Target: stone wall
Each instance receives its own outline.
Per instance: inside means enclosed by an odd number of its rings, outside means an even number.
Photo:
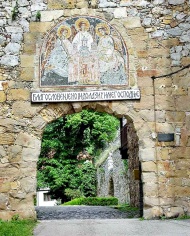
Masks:
[[[103,153],[104,158],[102,163],[99,163],[97,170],[97,192],[98,196],[102,197],[106,197],[113,196],[118,198],[118,200],[119,204],[123,204],[130,203],[129,182],[129,177],[128,168],[124,163],[124,162],[121,158],[120,152],[119,149],[119,140],[117,139],[111,146],[116,146],[115,150],[109,150],[110,148],[105,150],[106,154]],[[100,157],[101,158],[102,154]]]
[[[109,113],[119,117],[124,116],[132,120],[139,139],[139,157],[142,167],[144,214],[145,219],[159,216],[174,217],[185,213],[190,215],[190,184],[189,180],[190,132],[190,95],[189,91],[190,83],[189,70],[187,69],[171,76],[154,80],[154,90],[151,76],[163,75],[177,70],[190,63],[190,31],[189,0],[157,0],[147,1],[143,0],[99,1],[66,1],[18,0],[18,7],[15,8],[15,1],[0,1],[0,47],[1,62],[0,75],[0,205],[0,218],[9,219],[16,213],[25,218],[30,217],[35,217],[33,198],[35,194],[36,178],[36,163],[40,151],[41,137],[45,124],[63,115],[81,111],[88,108]],[[46,91],[52,88],[39,88],[39,54],[43,39],[48,31],[57,23],[62,20],[77,15],[83,15],[96,16],[108,21],[110,25],[114,26],[121,35],[128,49],[129,87],[138,87],[141,92],[141,101],[64,103],[56,104],[31,104],[30,91]],[[175,142],[157,142],[157,135],[159,133],[175,133]],[[37,11],[41,11],[41,22],[35,22]],[[11,19],[13,9],[17,12],[14,20]],[[57,90],[68,90],[68,88],[57,88]]]

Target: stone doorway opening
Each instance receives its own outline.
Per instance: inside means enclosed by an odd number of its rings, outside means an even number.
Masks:
[[[138,138],[136,133],[134,127],[132,120],[126,116],[127,118],[124,119],[128,120],[128,133],[126,134],[129,141],[129,143],[127,151],[127,156],[125,156],[121,155],[121,144],[120,142],[120,147],[116,150],[118,151],[121,158],[121,160],[124,164],[124,168],[128,168],[127,173],[125,173],[127,177],[128,178],[127,183],[128,192],[125,192],[125,193],[127,197],[125,197],[132,206],[140,207],[140,214],[142,217],[143,204],[143,200],[142,202],[143,197],[142,188],[141,175],[141,171],[138,153],[139,152],[138,143]],[[115,187],[114,179],[110,177],[108,185],[108,195],[111,196],[115,196],[115,192],[121,190],[114,190],[119,187],[116,185]],[[79,112],[84,109],[80,109],[80,110],[76,112],[76,111],[72,112],[70,111],[63,115],[72,114]],[[121,119],[121,117],[114,114],[112,114],[116,117]],[[109,114],[111,114],[109,112],[100,110],[101,112],[105,112]],[[54,119],[49,121],[47,123],[51,123]],[[122,189],[123,188],[122,184],[120,184]],[[85,109],[90,109],[87,107],[85,107]],[[119,136],[121,136],[121,134],[119,131]],[[96,108],[92,110],[96,111]]]

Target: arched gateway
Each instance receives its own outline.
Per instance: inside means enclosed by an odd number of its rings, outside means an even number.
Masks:
[[[170,47],[178,42],[168,38],[161,47],[155,38],[150,36],[150,30],[146,31],[139,17],[127,17],[121,10],[121,16],[114,12],[114,18],[110,13],[105,14],[98,9],[89,9],[85,7],[81,10],[68,10],[64,12],[50,9],[61,8],[58,3],[55,7],[51,1],[48,2],[49,11],[42,11],[42,22],[30,22],[29,27],[23,34],[24,23],[16,29],[20,33],[16,36],[12,26],[5,29],[12,37],[14,49],[10,46],[3,51],[8,54],[2,57],[3,73],[4,78],[0,84],[0,145],[0,218],[7,219],[18,213],[22,218],[35,217],[33,198],[36,193],[36,165],[41,148],[41,141],[43,130],[46,124],[62,116],[78,112],[84,109],[94,109],[95,111],[106,112],[120,118],[124,117],[132,122],[138,138],[138,155],[142,170],[141,176],[143,184],[143,217],[150,218],[163,216],[172,217],[189,212],[189,182],[187,168],[189,148],[188,128],[189,111],[183,103],[188,96],[181,81],[178,85],[174,77],[173,81],[162,79],[153,85],[151,77],[163,73],[163,59],[168,66],[168,55]],[[19,37],[23,38],[23,49],[20,56],[20,63],[15,55],[18,46]],[[179,107],[180,103],[183,107],[181,112]],[[178,161],[179,156],[184,162]],[[80,15],[81,11],[85,15]]]

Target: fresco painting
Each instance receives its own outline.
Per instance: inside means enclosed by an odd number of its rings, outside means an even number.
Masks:
[[[51,30],[44,41],[41,51],[40,60],[40,76],[41,86],[51,87],[58,86],[81,86],[104,85],[128,85],[127,56],[127,52],[126,47],[119,33],[110,25],[102,19],[93,17],[73,17],[60,23]]]

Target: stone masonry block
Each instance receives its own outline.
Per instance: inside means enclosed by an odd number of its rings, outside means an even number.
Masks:
[[[28,67],[34,67],[34,55],[22,55],[20,56],[21,62],[21,67],[25,67],[23,68]]]
[[[17,101],[15,102],[14,103],[12,109],[12,113],[13,113],[15,117],[23,118],[24,117],[29,117],[27,118],[33,117],[36,113],[37,112],[42,109],[41,108],[40,106],[32,106],[30,102],[21,101]]]
[[[31,22],[30,25],[30,32],[33,33],[33,32],[44,33],[48,30],[53,26],[51,22]]]
[[[144,162],[140,163],[142,164],[142,171],[147,172],[156,172],[156,163],[151,161],[146,161],[148,162]]]
[[[142,161],[154,161],[155,159],[155,152],[154,148],[146,148],[144,149],[140,149],[139,152],[139,159]]]
[[[23,50],[23,54],[32,55],[34,55],[36,52],[36,44],[34,43],[24,43]]]
[[[1,103],[6,101],[6,96],[4,92],[5,91],[0,91],[0,103]]]
[[[62,16],[63,16],[64,12],[64,10],[53,10],[51,11],[41,11],[41,22],[49,22],[57,19]],[[48,1],[48,2],[52,2],[51,1]],[[53,2],[54,2],[56,1],[52,1]]]
[[[153,182],[154,184],[157,180],[156,174],[153,172],[145,172],[147,173],[142,173],[142,179],[143,183],[147,183],[148,181],[148,183]]]
[[[21,68],[20,76],[19,79],[25,81],[33,81],[34,79],[34,68],[26,67],[25,68]]]
[[[129,29],[134,28],[140,28],[141,26],[140,17],[127,17],[124,21],[123,19],[123,23],[125,27],[125,28]]]
[[[22,159],[25,161],[37,161],[40,154],[41,149],[39,143],[37,147],[37,144],[35,148],[23,148],[22,155]]]
[[[23,133],[19,133],[15,142],[15,144],[25,147],[39,150],[41,146],[41,141],[39,140],[34,136],[21,132]]]
[[[9,90],[9,92],[7,96],[7,100],[29,100],[30,98],[30,94],[29,90],[23,89],[13,89]]]
[[[75,8],[76,0],[49,0],[48,3],[48,9],[51,10],[56,9],[54,10],[58,9],[57,10],[69,8],[69,9],[71,8]]]
[[[3,133],[1,134],[0,135],[0,144],[3,145],[9,145],[13,144],[15,139],[15,135],[10,133]]]
[[[174,98],[170,96],[160,95],[156,95],[156,99],[155,104],[157,110],[165,110],[172,111],[176,110],[175,98],[174,100]]]

